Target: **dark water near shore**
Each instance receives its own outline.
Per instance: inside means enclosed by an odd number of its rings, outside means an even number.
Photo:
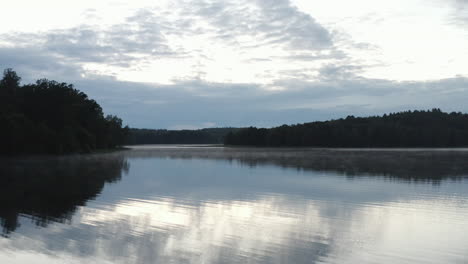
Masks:
[[[0,160],[0,263],[366,263],[468,263],[468,149],[434,150],[292,149],[230,148],[217,147],[143,146],[132,150],[103,154],[57,157],[4,158]]]

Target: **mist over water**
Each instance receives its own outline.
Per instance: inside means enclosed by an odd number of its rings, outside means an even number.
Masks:
[[[128,151],[80,156],[14,158],[0,159],[0,221],[2,230],[0,240],[0,263],[464,263],[468,262],[468,172],[468,150],[334,149],[285,148],[281,149],[168,146],[141,146]]]

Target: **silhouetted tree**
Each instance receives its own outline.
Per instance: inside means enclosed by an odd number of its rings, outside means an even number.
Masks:
[[[343,119],[320,122],[307,123],[289,126],[285,125],[269,129],[250,127],[227,135],[224,141],[226,145],[278,146],[305,146],[328,147],[463,147],[468,146],[468,115],[457,112],[445,113],[438,109],[433,109],[429,111],[410,111],[387,114],[382,116],[360,117],[349,116]]]
[[[15,101],[15,94],[19,86],[21,78],[11,69],[5,69],[4,72],[3,78],[0,82],[0,113],[10,111],[14,111]]]
[[[25,153],[52,153],[89,152],[96,149],[113,148],[124,143],[125,138],[128,128],[122,128],[122,120],[115,116],[109,116],[105,118],[102,109],[96,101],[89,99],[86,94],[75,89],[73,85],[44,79],[39,80],[34,84],[20,86],[20,77],[11,69],[6,69],[0,84],[0,154]]]

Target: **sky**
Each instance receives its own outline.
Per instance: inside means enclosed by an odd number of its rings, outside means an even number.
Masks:
[[[0,21],[0,68],[13,68],[21,77],[23,85],[42,78],[71,83],[97,101],[107,114],[119,115],[130,127],[177,129],[235,126],[252,126],[268,127],[344,117],[348,115],[365,116],[408,110],[440,108],[445,111],[468,111],[468,0],[329,0],[325,1],[303,0],[106,0],[65,1],[61,0],[16,0],[2,3]]]

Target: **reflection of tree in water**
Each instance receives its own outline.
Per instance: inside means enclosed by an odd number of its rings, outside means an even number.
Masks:
[[[291,155],[278,156],[269,161],[263,158],[258,159],[240,158],[240,162],[255,166],[260,163],[271,163],[285,167],[291,167],[302,169],[320,171],[333,171],[344,175],[350,178],[366,176],[382,176],[391,179],[418,182],[430,182],[436,184],[445,179],[460,179],[468,175],[468,152],[446,152],[439,151],[433,152],[419,151],[325,151],[306,155],[295,153]]]
[[[63,222],[70,221],[73,214],[78,206],[82,206],[89,200],[98,196],[106,183],[114,182],[120,180],[123,171],[128,172],[128,162],[121,156],[104,156],[91,155],[87,156],[71,156],[59,158],[33,158],[18,160],[0,160],[0,221],[3,228],[3,236],[7,235],[19,226],[18,219],[19,215],[25,215],[31,218],[38,226],[46,226],[50,221]]]
[[[380,150],[364,149],[360,150],[352,149],[328,149],[286,148],[282,149],[256,148],[195,148],[191,149],[158,149],[133,151],[132,155],[143,157],[148,156],[156,156],[176,158],[184,158],[223,159],[233,161],[238,161],[249,166],[253,166],[269,164],[283,167],[328,172],[336,172],[351,178],[363,176],[382,176],[391,179],[420,182],[428,182],[436,184],[445,179],[456,180],[468,176],[468,151],[422,150]]]

